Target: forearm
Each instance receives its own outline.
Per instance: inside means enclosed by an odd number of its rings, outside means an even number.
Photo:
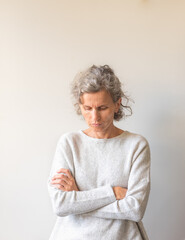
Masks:
[[[86,215],[94,217],[109,219],[114,219],[129,220],[133,221],[138,222],[142,219],[145,212],[146,207],[148,199],[150,187],[148,182],[147,187],[145,184],[145,190],[143,193],[143,198],[140,193],[140,197],[136,195],[138,194],[128,195],[123,199],[121,200],[118,200],[105,206],[86,214]]]
[[[135,221],[139,221],[143,216],[146,206],[148,198],[149,191],[150,169],[150,158],[149,149],[147,143],[142,141],[141,144],[137,145],[133,151],[133,156],[129,156],[132,160],[132,166],[130,172],[129,171],[128,190],[126,196],[124,199],[117,201],[112,186],[108,185],[93,189],[87,186],[83,189],[90,189],[87,191],[74,191],[74,189],[67,191],[58,189],[51,184],[51,180],[56,173],[59,168],[69,169],[75,178],[75,171],[78,171],[74,167],[73,162],[68,160],[68,156],[71,154],[69,150],[63,147],[59,148],[56,152],[52,169],[50,176],[49,188],[49,192],[52,202],[53,208],[57,215],[62,216],[73,214],[91,214],[92,216],[99,217],[115,219],[126,219]],[[72,154],[70,158],[72,160]],[[66,187],[63,188],[67,189]],[[77,183],[78,186],[78,180]]]
[[[133,157],[134,160],[132,166],[129,177],[128,185],[128,189],[125,198],[109,204],[108,205],[91,212],[91,216],[103,218],[114,219],[123,219],[138,222],[142,219],[147,205],[150,189],[150,153],[148,145],[144,145],[142,148],[135,152],[135,154]]]
[[[108,185],[90,190],[86,191],[73,191],[65,192],[53,187],[50,182],[48,185],[49,192],[51,199],[54,212],[59,216],[64,216],[74,214],[82,214],[91,212],[107,205],[115,201],[117,201],[116,200],[112,187]]]

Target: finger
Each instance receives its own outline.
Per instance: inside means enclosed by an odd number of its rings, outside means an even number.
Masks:
[[[60,185],[58,188],[58,189],[66,192],[71,191],[71,190],[66,187]]]
[[[65,172],[69,169],[61,168],[56,172],[59,173],[67,173]]]
[[[65,187],[63,185],[55,183],[53,184],[52,182],[52,185],[56,188],[60,189],[61,190],[65,189]]]
[[[56,180],[54,180],[50,183],[53,184],[59,184],[65,186],[69,184],[64,180],[58,179]]]
[[[55,175],[52,179],[51,181],[60,180],[58,181],[63,180],[68,184],[70,184],[71,180],[65,175],[63,174],[57,174],[59,175]]]
[[[65,182],[69,184],[71,180],[70,180],[68,176],[62,174],[61,179],[65,181]]]
[[[64,169],[62,168],[58,170],[57,173],[65,173],[70,179],[72,177],[71,173],[69,169]]]
[[[57,188],[60,190],[65,191],[65,187],[61,185],[60,184]]]
[[[68,177],[66,175],[62,174],[57,174],[53,176],[52,179],[52,180],[57,179],[68,179]]]
[[[68,176],[67,176],[63,174],[57,174],[59,175],[55,175],[51,180],[53,181],[54,180],[58,180],[56,179],[61,180],[63,180],[69,184],[72,179],[73,181],[73,178],[69,179]]]

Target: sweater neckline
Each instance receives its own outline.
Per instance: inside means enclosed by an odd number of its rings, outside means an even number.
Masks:
[[[97,138],[91,137],[87,135],[82,131],[84,130],[79,130],[80,134],[85,137],[85,138],[93,141],[102,142],[112,141],[116,139],[120,138],[126,134],[127,132],[128,134],[128,131],[124,131],[120,134],[114,137],[110,138]]]

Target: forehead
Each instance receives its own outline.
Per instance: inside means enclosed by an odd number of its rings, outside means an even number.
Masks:
[[[81,98],[81,103],[84,105],[104,105],[113,103],[113,101],[111,95],[105,90],[101,90],[101,91],[93,93],[85,93],[81,96],[80,100]]]

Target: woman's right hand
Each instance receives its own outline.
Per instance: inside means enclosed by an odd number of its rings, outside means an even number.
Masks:
[[[77,186],[76,182],[71,173],[69,170],[70,169],[64,169],[62,168],[56,172],[59,173],[55,175],[52,179],[51,184],[55,185],[59,190],[66,191],[79,191],[78,187]]]
[[[114,195],[115,193],[116,200],[120,200],[124,198],[125,198],[127,191],[127,189],[122,187],[116,186],[118,187],[113,187]]]

